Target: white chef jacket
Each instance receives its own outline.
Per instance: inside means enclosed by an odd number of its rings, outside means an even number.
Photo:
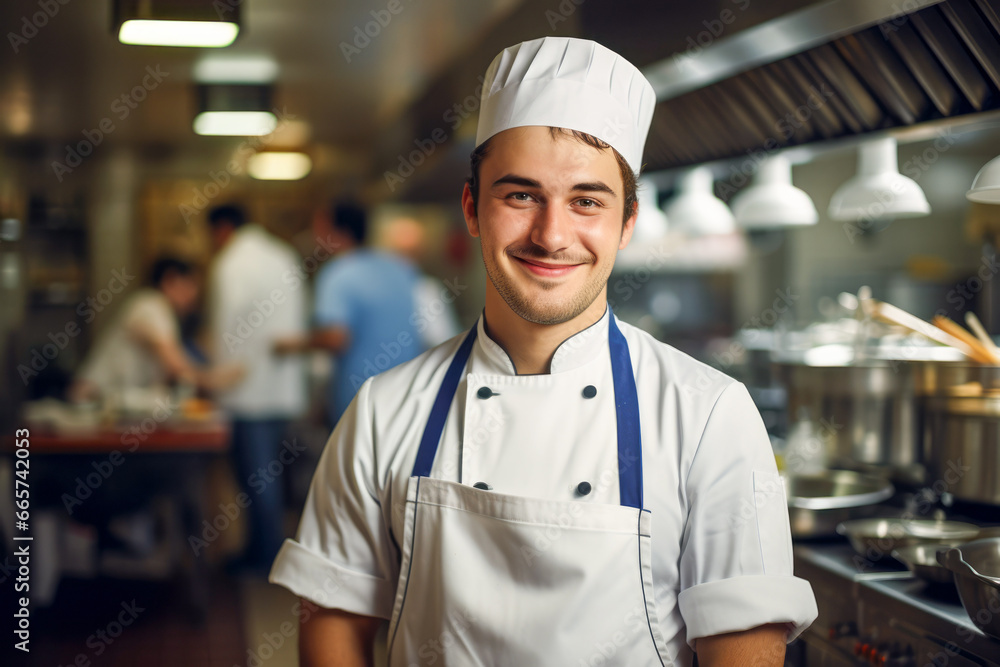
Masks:
[[[275,355],[272,350],[275,339],[304,336],[306,324],[306,293],[299,275],[301,258],[290,246],[257,224],[246,224],[238,228],[216,258],[209,280],[209,316],[214,361],[243,364],[246,377],[236,386],[218,394],[219,403],[233,415],[244,418],[294,417],[306,408],[306,383],[304,362],[300,355]]]
[[[686,664],[695,639],[775,623],[788,623],[790,642],[818,615],[810,584],[792,575],[792,552],[786,500],[762,420],[743,385],[631,326],[618,322],[629,346],[639,399],[645,508],[651,511],[654,590],[659,617],[672,657]],[[317,469],[296,539],[286,541],[273,566],[270,580],[319,605],[382,618],[390,618],[398,575],[406,490],[421,436],[446,369],[461,342],[462,335],[366,382],[334,431]],[[486,481],[496,492],[555,500],[619,504],[618,471],[613,383],[608,345],[608,310],[599,322],[563,342],[554,354],[549,375],[518,376],[506,352],[486,335],[482,318],[466,372],[453,401],[430,476],[470,485]],[[574,492],[581,481],[591,482],[593,491],[582,498]],[[597,388],[594,398],[581,397],[586,386]],[[484,401],[477,391],[488,386],[493,395]]]

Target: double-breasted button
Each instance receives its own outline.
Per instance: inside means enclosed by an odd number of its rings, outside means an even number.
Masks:
[[[495,395],[499,395],[493,392],[489,387],[484,387],[478,388],[477,394],[478,398],[483,399],[488,399]]]
[[[596,387],[592,385],[588,385],[583,389],[582,394],[584,397],[589,399],[595,397],[597,393]]]
[[[581,481],[577,486],[577,491],[579,495],[584,496],[589,494],[592,489],[592,485],[586,481]]]
[[[476,482],[473,486],[474,488],[484,490],[492,490],[493,488],[492,486],[484,482]]]

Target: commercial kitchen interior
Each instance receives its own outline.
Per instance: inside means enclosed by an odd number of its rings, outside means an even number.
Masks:
[[[616,315],[748,384],[782,461],[797,459],[816,473],[840,468],[887,480],[894,488],[867,516],[919,511],[922,518],[962,520],[986,528],[1000,523],[1000,412],[978,414],[970,427],[946,409],[948,371],[928,372],[933,358],[966,370],[953,384],[978,387],[989,403],[992,361],[978,366],[962,354],[880,320],[870,297],[927,321],[940,314],[964,326],[971,311],[994,338],[1000,333],[997,244],[1000,227],[1000,162],[984,168],[1000,154],[1000,3],[996,0],[712,0],[660,3],[632,0],[218,0],[214,1],[8,0],[0,10],[0,287],[0,414],[4,615],[13,610],[13,433],[86,430],[64,405],[69,380],[124,298],[116,294],[85,319],[82,304],[108,290],[116,276],[142,276],[165,248],[208,266],[207,208],[234,201],[300,252],[307,279],[315,273],[311,216],[334,199],[355,199],[369,207],[376,245],[392,246],[399,221],[417,221],[420,269],[445,285],[459,285],[453,307],[463,329],[481,313],[484,276],[477,243],[467,237],[459,203],[474,140],[482,72],[504,46],[547,35],[594,38],[636,64],[653,83],[658,102],[644,156],[642,211],[633,244],[621,254],[608,286]],[[103,553],[94,527],[56,504],[34,509],[36,542],[51,552],[34,564],[33,651],[25,664],[296,665],[294,597],[259,577],[230,575],[224,566],[245,535],[237,520],[195,556],[171,498],[156,496],[149,505],[157,527],[155,548],[140,556]],[[938,595],[891,557],[862,565],[834,524],[805,526],[795,540],[796,573],[813,581],[821,612],[811,631],[788,649],[788,665],[1000,665],[1000,640],[976,628],[953,589]],[[143,4],[237,19],[240,33],[230,47],[206,48],[125,45],[118,40],[116,17]],[[310,365],[311,408],[290,427],[308,450],[285,475],[291,533],[327,432],[317,416],[330,361],[317,354]],[[220,89],[236,84],[257,95],[225,99],[275,112],[275,131],[262,136],[200,136],[191,125]],[[200,523],[237,490],[224,447],[195,458]],[[247,174],[250,156],[286,151],[305,153],[311,169],[297,180],[263,180]],[[939,450],[958,437],[973,439],[974,472],[953,482]],[[847,183],[892,182],[901,173],[908,185],[844,213]],[[134,618],[114,641],[93,638],[131,604]],[[751,207],[750,188],[766,181],[785,194]],[[60,336],[75,321],[79,335]]]

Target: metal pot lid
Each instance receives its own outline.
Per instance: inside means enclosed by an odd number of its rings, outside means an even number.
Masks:
[[[935,539],[972,539],[978,535],[980,529],[976,525],[962,522],[943,520],[903,520],[901,523],[909,536],[920,538]]]

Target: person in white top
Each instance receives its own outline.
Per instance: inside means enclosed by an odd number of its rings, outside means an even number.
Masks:
[[[616,318],[606,303],[607,282],[618,251],[629,243],[638,214],[635,181],[655,101],[652,88],[635,66],[592,41],[549,37],[506,48],[486,72],[471,178],[461,198],[468,231],[480,239],[488,279],[484,313],[472,330],[366,382],[334,431],[316,473],[296,538],[285,542],[269,576],[303,598],[299,646],[302,665],[372,665],[371,640],[381,619],[389,619],[387,648],[389,665],[646,666],[691,665],[696,651],[700,667],[782,666],[785,646],[817,617],[809,582],[794,577],[786,501],[765,428],[744,386]]]
[[[305,369],[301,358],[273,354],[274,341],[287,336],[300,336],[305,329],[305,295],[300,281],[291,280],[301,260],[293,248],[257,224],[247,223],[242,208],[226,205],[209,211],[209,223],[216,254],[209,277],[208,315],[213,360],[242,363],[246,370],[244,381],[216,397],[232,419],[232,449],[237,477],[242,489],[249,497],[249,540],[240,565],[252,572],[266,568],[279,548],[283,535],[284,492],[282,476],[274,474],[297,455],[283,439],[289,420],[306,410]]]
[[[150,286],[141,288],[130,295],[101,334],[76,375],[70,394],[72,401],[83,401],[97,398],[114,403],[127,402],[129,394],[137,390],[164,390],[173,382],[184,382],[211,389],[217,385],[211,372],[199,370],[188,357],[183,348],[178,319],[194,312],[202,285],[193,265],[179,258],[163,256],[152,265]]]

